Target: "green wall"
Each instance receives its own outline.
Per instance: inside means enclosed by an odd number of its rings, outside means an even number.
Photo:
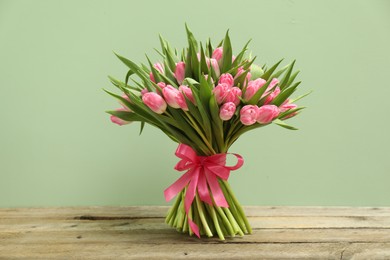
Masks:
[[[181,175],[172,169],[178,160],[173,154],[177,146],[156,129],[147,126],[142,136],[138,136],[139,124],[122,127],[111,124],[105,111],[118,107],[116,101],[103,92],[102,88],[113,90],[105,76],[125,77],[126,69],[114,56],[112,50],[140,62],[145,62],[145,52],[155,59],[154,47],[159,47],[159,32],[175,46],[182,49],[186,44],[184,22],[188,23],[198,38],[204,40],[210,35],[216,44],[229,27],[234,49],[238,51],[248,39],[252,38],[251,48],[259,63],[272,63],[284,57],[287,63],[296,57],[303,83],[299,94],[313,89],[314,93],[299,104],[309,107],[300,116],[289,121],[300,131],[289,131],[273,125],[244,135],[230,150],[245,156],[245,164],[240,170],[232,173],[230,181],[242,204],[257,205],[323,205],[390,206],[390,134],[389,109],[390,85],[390,1],[204,1],[8,1],[0,0],[0,207],[91,205],[166,205],[162,191]]]

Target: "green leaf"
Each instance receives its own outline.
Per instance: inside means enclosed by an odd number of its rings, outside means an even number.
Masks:
[[[223,52],[222,63],[221,74],[224,73],[229,70],[232,64],[232,48],[229,36],[229,31],[227,31],[223,43]]]
[[[193,34],[187,25],[186,23],[185,25],[186,31],[189,44],[189,45],[194,47],[195,54],[197,53],[198,49],[198,43]]]
[[[299,100],[307,96],[313,92],[314,91],[310,91],[302,95],[297,97],[297,98],[290,100],[290,103],[294,103]]]
[[[107,113],[117,117],[125,121],[130,122],[139,121],[143,121],[143,119],[133,112],[125,111],[106,111]]]
[[[111,76],[108,76],[109,79],[112,84],[120,89],[125,88],[138,91],[139,91],[143,90],[138,87],[131,86],[126,84],[123,82],[116,79]]]
[[[287,86],[287,84],[291,75],[295,62],[295,59],[289,66],[287,72],[281,81],[279,85],[280,89],[282,90],[286,88]]]
[[[291,109],[290,109],[284,112],[279,114],[278,117],[279,119],[284,120],[286,119],[283,119],[287,116],[288,116],[293,113],[303,110],[306,107],[297,107],[299,108]]]
[[[298,130],[298,129],[285,123],[281,120],[280,119],[276,119],[272,122],[284,128],[291,130]]]
[[[272,102],[272,104],[277,105],[275,106],[280,106],[290,95],[294,93],[296,89],[299,85],[302,82],[297,82],[292,86],[288,88],[283,91],[278,95],[276,97]]]
[[[292,75],[290,77],[288,81],[286,86],[284,87],[287,88],[292,84],[299,73],[300,72],[299,70],[297,71]]]
[[[210,98],[209,104],[212,120],[212,129],[214,134],[214,138],[216,141],[216,148],[217,152],[224,152],[225,148],[224,140],[223,123],[223,122],[219,116],[219,108],[218,106],[214,95],[213,94]]]
[[[281,60],[274,65],[269,69],[265,70],[264,75],[263,73],[262,78],[268,81],[268,80],[279,65],[283,60],[282,58]]]
[[[141,135],[143,131],[145,124],[145,122],[143,121],[141,121],[140,126],[140,130],[139,135]]]
[[[206,135],[207,139],[211,141],[212,139],[211,128],[209,116],[208,105],[207,103],[207,107],[204,106],[204,102],[203,101],[200,97],[200,89],[202,89],[201,85],[198,90],[194,85],[189,82],[188,82],[191,89],[198,108],[200,114],[202,119],[204,132]],[[204,99],[205,98],[203,93],[202,95]]]
[[[205,54],[203,48],[201,44],[200,59],[200,72],[204,74],[210,74],[208,73],[209,71],[208,66],[207,66]],[[212,67],[211,64],[210,67]]]
[[[273,80],[269,80],[264,84],[266,85],[264,85],[254,94],[250,100],[245,103],[253,105],[257,104],[261,97],[267,89],[270,84],[272,81]]]
[[[247,47],[251,41],[251,38],[244,46],[241,51],[236,57],[234,61],[232,63],[231,67],[234,67],[240,64],[245,53],[247,49]]]
[[[157,81],[155,82],[161,82],[162,80],[156,68],[154,67],[149,58],[147,55],[145,55],[147,59],[151,69],[151,71],[155,80]]]

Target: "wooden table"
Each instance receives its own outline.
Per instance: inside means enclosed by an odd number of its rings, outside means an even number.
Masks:
[[[310,207],[244,207],[253,229],[253,234],[229,239],[222,242],[215,238],[205,238],[199,239],[177,232],[164,223],[164,217],[168,209],[167,207],[61,207],[59,208],[14,208],[0,209],[0,259],[98,259],[102,258],[111,259],[204,259],[208,258],[217,259],[284,259],[288,258],[303,259],[390,259],[390,208]]]

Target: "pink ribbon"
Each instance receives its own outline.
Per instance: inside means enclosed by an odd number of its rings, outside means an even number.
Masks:
[[[164,191],[164,195],[167,202],[173,198],[188,185],[188,186],[185,196],[184,205],[188,220],[189,225],[192,231],[199,237],[199,228],[190,218],[188,214],[193,201],[196,195],[196,189],[201,200],[213,206],[212,194],[215,204],[220,207],[229,207],[218,181],[218,177],[227,181],[230,174],[230,171],[238,169],[242,166],[244,161],[241,155],[233,154],[238,160],[235,166],[225,166],[226,162],[226,154],[217,154],[210,156],[198,156],[194,150],[190,146],[180,143],[177,149],[175,155],[181,159],[174,168],[178,171],[183,171],[188,170],[183,175]]]

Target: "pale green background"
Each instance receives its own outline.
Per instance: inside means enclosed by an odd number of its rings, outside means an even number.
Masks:
[[[4,1],[0,2],[0,105],[1,117],[0,140],[0,207],[91,205],[166,205],[162,191],[181,175],[172,169],[178,159],[173,155],[176,145],[156,129],[147,126],[142,136],[138,136],[139,124],[122,127],[111,124],[105,111],[119,107],[115,100],[103,92],[102,88],[113,90],[105,76],[109,74],[122,79],[127,69],[112,55],[115,51],[139,62],[145,62],[144,52],[156,59],[153,48],[159,46],[158,33],[162,33],[175,46],[182,48],[186,43],[184,22],[188,23],[198,38],[204,40],[209,36],[217,43],[229,27],[235,53],[252,37],[251,48],[259,63],[272,63],[284,57],[287,63],[296,57],[302,80],[300,94],[313,89],[314,93],[299,104],[309,107],[298,117],[289,121],[300,131],[289,131],[273,125],[244,135],[230,150],[244,156],[246,165],[231,175],[230,181],[241,203],[252,205],[323,205],[390,206],[390,137],[389,108],[390,86],[390,1],[127,1]]]

